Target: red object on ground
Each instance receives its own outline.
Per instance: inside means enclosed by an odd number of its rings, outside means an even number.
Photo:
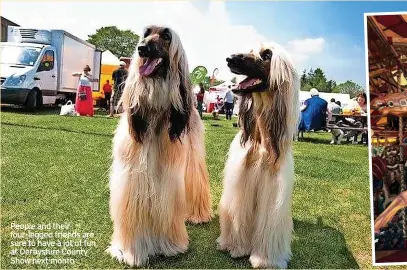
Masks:
[[[94,114],[93,106],[92,91],[90,86],[79,86],[79,88],[76,97],[75,108],[77,112],[78,113],[82,116],[87,116],[85,115],[93,116]],[[80,100],[79,95],[79,93],[84,91],[86,94],[86,100]]]
[[[209,103],[209,105],[207,109],[207,112],[210,113],[214,110],[215,106],[215,103]]]

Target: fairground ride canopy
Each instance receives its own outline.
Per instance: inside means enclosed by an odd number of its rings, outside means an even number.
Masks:
[[[407,116],[407,104],[405,104],[407,99],[407,82],[405,78],[407,77],[407,14],[403,15],[380,15],[367,17],[368,52],[369,68],[369,80],[371,112],[371,122],[372,126],[375,130],[376,136],[380,133],[386,133],[387,137],[397,137],[398,132],[394,130],[393,132],[387,130],[390,123],[388,115]],[[378,100],[382,100],[383,108],[377,109]]]
[[[383,93],[392,93],[399,92],[398,75],[401,74],[401,88],[405,88],[407,84],[405,77],[407,77],[407,14],[405,15],[390,15],[368,16],[367,24],[368,30],[368,39],[370,92],[374,94]]]

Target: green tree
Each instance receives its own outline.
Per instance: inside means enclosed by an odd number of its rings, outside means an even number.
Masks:
[[[96,30],[96,33],[88,36],[88,42],[94,45],[99,49],[103,51],[110,50],[117,58],[122,56],[127,57],[131,57],[136,48],[139,38],[139,36],[130,30],[121,30],[114,26],[106,26],[108,27],[103,27]]]
[[[304,69],[300,79],[301,83],[301,86],[305,85],[307,82],[308,77],[307,76],[306,69]]]
[[[361,86],[350,80],[348,80],[344,83],[339,84],[335,87],[334,92],[335,93],[351,94],[350,95],[350,97],[353,98],[359,93],[361,92],[365,92],[365,91],[362,86]]]
[[[231,80],[232,83],[236,84],[237,78],[235,77],[234,76]]]
[[[318,68],[314,70],[311,68],[308,72],[305,69],[303,72],[300,79],[301,83],[301,90],[304,91],[308,91],[313,88],[317,88],[318,90],[322,92],[326,92],[330,93],[336,85],[336,82],[333,80],[327,80],[326,76],[321,68]]]

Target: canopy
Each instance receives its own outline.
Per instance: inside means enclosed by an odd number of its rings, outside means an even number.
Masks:
[[[379,16],[368,16],[368,42],[369,60],[370,92],[377,95],[378,93],[399,92],[398,75],[402,86],[407,84],[405,78],[407,74],[407,26],[406,15],[381,15]]]
[[[233,88],[237,85],[236,84],[231,82],[232,81],[226,81],[216,86],[213,86],[209,88],[209,91],[222,91],[220,92],[226,91],[225,93],[232,88]]]
[[[102,59],[101,64],[104,65],[110,65],[119,66],[120,60],[112,53],[108,50],[102,53]]]
[[[401,93],[407,91],[407,15],[377,15],[377,16],[367,16],[368,51],[369,61],[369,77],[371,112],[371,123],[374,130],[374,136],[382,137],[386,128],[389,123],[387,113],[399,116],[403,115],[403,98]],[[393,134],[386,132],[385,137],[390,138],[398,137],[398,131]],[[383,100],[381,105],[377,106],[379,100]]]
[[[319,92],[319,97],[327,101],[328,103],[333,98],[336,100],[334,101],[339,101],[341,102],[341,106],[343,107],[348,105],[351,99],[349,94],[335,93],[333,93]],[[311,92],[305,91],[300,91],[299,99],[300,101],[301,106],[302,105],[304,101],[310,98],[311,98],[310,93]]]

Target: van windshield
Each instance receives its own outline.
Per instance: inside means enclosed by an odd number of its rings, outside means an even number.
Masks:
[[[18,65],[29,66],[33,66],[37,60],[41,50],[41,48],[30,47],[14,46],[5,45],[1,45],[0,47],[1,53],[1,59],[0,57],[1,64]]]

